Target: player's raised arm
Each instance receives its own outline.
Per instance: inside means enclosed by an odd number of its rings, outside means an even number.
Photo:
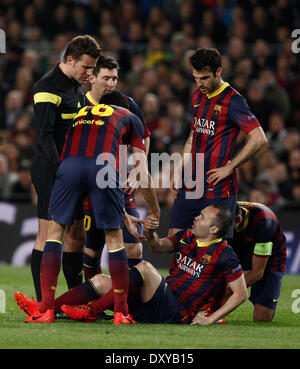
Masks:
[[[174,248],[173,244],[169,238],[164,238],[160,239],[156,232],[152,230],[158,227],[158,223],[155,218],[149,217],[146,218],[144,225],[144,229],[147,241],[147,243],[153,253],[169,253],[174,252]]]

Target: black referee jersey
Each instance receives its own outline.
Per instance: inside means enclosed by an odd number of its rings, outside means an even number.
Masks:
[[[34,112],[35,144],[37,152],[36,154],[37,158],[44,158],[49,165],[53,174],[55,173],[59,163],[59,157],[63,147],[67,130],[71,124],[74,117],[83,103],[83,94],[81,86],[78,82],[66,76],[57,65],[54,69],[49,72],[40,79],[35,86],[33,99],[34,107]]]

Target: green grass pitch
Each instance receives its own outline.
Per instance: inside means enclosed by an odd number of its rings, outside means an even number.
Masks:
[[[111,321],[98,321],[94,323],[84,323],[67,320],[58,320],[53,324],[27,324],[22,321],[27,317],[17,306],[14,300],[14,293],[19,290],[30,297],[34,295],[34,291],[29,267],[14,267],[4,264],[0,266],[0,288],[4,293],[0,291],[0,349],[172,349],[277,349],[300,349],[300,275],[286,275],[283,280],[282,290],[274,320],[270,323],[252,323],[252,304],[247,301],[227,317],[226,325],[201,326],[177,325],[150,325],[137,323],[133,326],[114,326]],[[61,272],[56,295],[58,296],[66,290],[66,285]]]

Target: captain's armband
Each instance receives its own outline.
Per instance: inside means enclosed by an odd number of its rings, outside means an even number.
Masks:
[[[272,253],[272,246],[273,246],[272,242],[267,242],[263,243],[256,243],[254,249],[254,254],[260,256],[270,256]]]

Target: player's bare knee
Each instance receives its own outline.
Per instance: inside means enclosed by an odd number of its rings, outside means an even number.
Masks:
[[[260,316],[258,317],[254,317],[254,322],[266,322],[264,323],[270,322],[274,319],[273,318],[272,316]]]
[[[91,281],[93,285],[97,291],[97,293],[101,296],[108,292],[111,288],[112,286],[110,277],[102,274],[96,274],[95,276],[91,278]]]
[[[84,230],[84,229],[79,226],[78,227],[70,226],[72,227],[67,227],[65,233],[65,251],[74,251],[72,252],[78,251],[82,251],[86,241],[86,236]]]
[[[84,253],[93,258],[100,257],[101,255],[101,250],[97,249],[93,249],[84,247]]]
[[[111,229],[106,229],[104,230],[105,234],[105,239],[108,250],[116,250],[121,248],[124,247],[123,236],[122,230],[120,229],[115,229],[109,230]]]
[[[264,323],[271,322],[273,320],[273,316],[274,316],[273,312],[254,312],[253,317],[253,321],[256,322],[266,322]]]
[[[39,219],[38,222],[38,231],[35,242],[34,249],[41,250],[41,252],[44,248],[47,238],[48,231],[49,225],[49,221],[43,219]]]
[[[101,283],[103,280],[103,275],[101,274],[97,274],[91,278],[91,280],[95,287],[97,288],[97,286],[101,285]]]
[[[148,275],[152,275],[153,273],[157,273],[156,269],[154,267],[150,262],[144,260],[142,261],[136,265],[136,266],[140,272],[141,272],[144,277],[144,278]]]
[[[129,244],[131,243],[126,243],[124,244],[126,251],[127,257],[129,258],[133,258],[138,259],[142,258],[142,244],[140,243],[135,243]]]

